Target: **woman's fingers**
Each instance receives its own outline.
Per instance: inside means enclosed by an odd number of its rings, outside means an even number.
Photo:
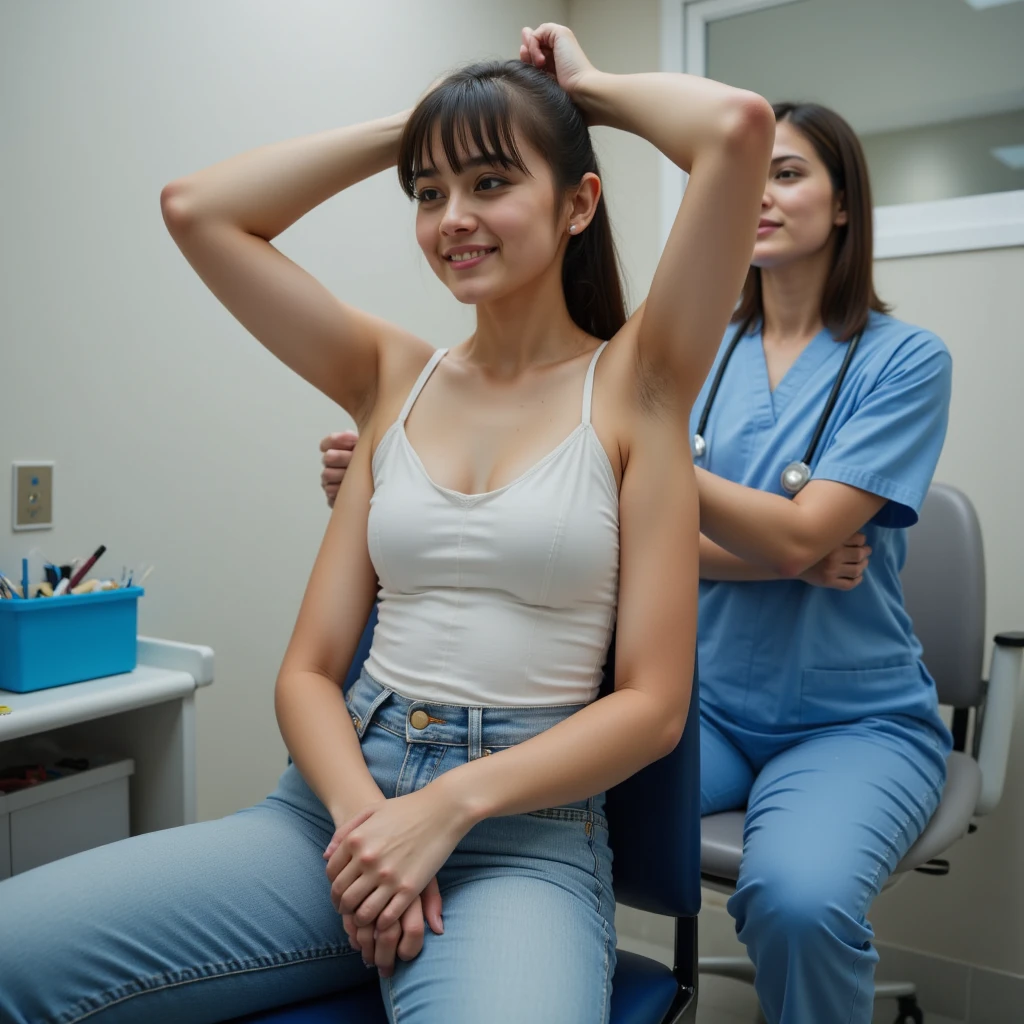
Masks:
[[[443,934],[442,901],[436,875],[428,884],[421,896],[423,915],[427,923],[435,934]]]
[[[388,928],[400,921],[402,916],[410,904],[411,898],[408,894],[400,889],[391,895],[390,900],[382,899],[384,906],[381,912],[374,914],[380,928]],[[383,890],[379,890],[374,894],[376,898],[380,894],[387,895]],[[376,906],[376,899],[371,906]]]
[[[377,967],[381,976],[387,978],[393,974],[396,951],[402,936],[402,926],[397,923],[388,929],[376,930],[373,962]]]
[[[363,924],[376,921],[379,929],[386,929],[397,923],[415,896],[407,893],[397,892],[394,886],[381,882],[367,885],[363,875],[343,895],[343,905],[356,907],[355,914],[357,922]],[[385,907],[389,911],[384,915]]]
[[[367,966],[374,966],[376,962],[377,951],[376,946],[375,929],[373,925],[360,927],[357,930],[357,941],[359,945],[359,950],[363,960]]]
[[[417,898],[410,905],[402,916],[400,923],[401,937],[396,948],[397,956],[404,961],[411,961],[422,951],[425,928],[424,929],[424,909],[422,903],[422,898]]]
[[[361,950],[358,934],[359,929],[353,915],[342,915],[342,923],[346,934],[353,949],[358,952]]]
[[[365,912],[359,912],[364,902],[376,889],[376,884],[354,860],[345,867],[332,884],[331,891],[332,899],[337,899],[337,905],[342,913],[354,914],[359,925],[366,925],[375,920],[377,914],[369,915]]]
[[[347,469],[351,461],[353,455],[353,451],[348,449],[332,449],[326,451],[323,455],[321,460],[326,471],[343,471]]]
[[[358,440],[358,435],[352,431],[346,431],[329,434],[320,441],[320,451],[325,453],[333,449],[351,451]]]

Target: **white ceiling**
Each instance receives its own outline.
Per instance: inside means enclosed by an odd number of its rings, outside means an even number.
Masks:
[[[1024,108],[1024,3],[1012,3],[983,10],[974,10],[963,0],[801,0],[710,24],[708,36],[708,76],[757,91],[771,100],[812,100],[836,108],[862,134]]]

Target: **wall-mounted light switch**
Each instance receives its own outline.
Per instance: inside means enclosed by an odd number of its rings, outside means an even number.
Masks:
[[[53,528],[53,484],[54,462],[13,462],[12,499],[12,527],[15,531]]]

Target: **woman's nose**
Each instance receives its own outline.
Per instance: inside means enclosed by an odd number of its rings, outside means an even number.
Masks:
[[[469,204],[463,199],[457,196],[451,196],[446,204],[444,213],[440,225],[442,235],[452,235],[475,230],[476,222]]]

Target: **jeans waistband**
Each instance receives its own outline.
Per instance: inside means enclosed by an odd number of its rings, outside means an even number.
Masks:
[[[479,756],[483,749],[514,745],[543,732],[587,705],[581,704],[546,706],[486,706],[476,707],[438,703],[405,697],[377,682],[364,669],[345,697],[358,734],[362,736],[372,721],[393,733],[405,737],[406,742],[470,747],[470,756]]]

